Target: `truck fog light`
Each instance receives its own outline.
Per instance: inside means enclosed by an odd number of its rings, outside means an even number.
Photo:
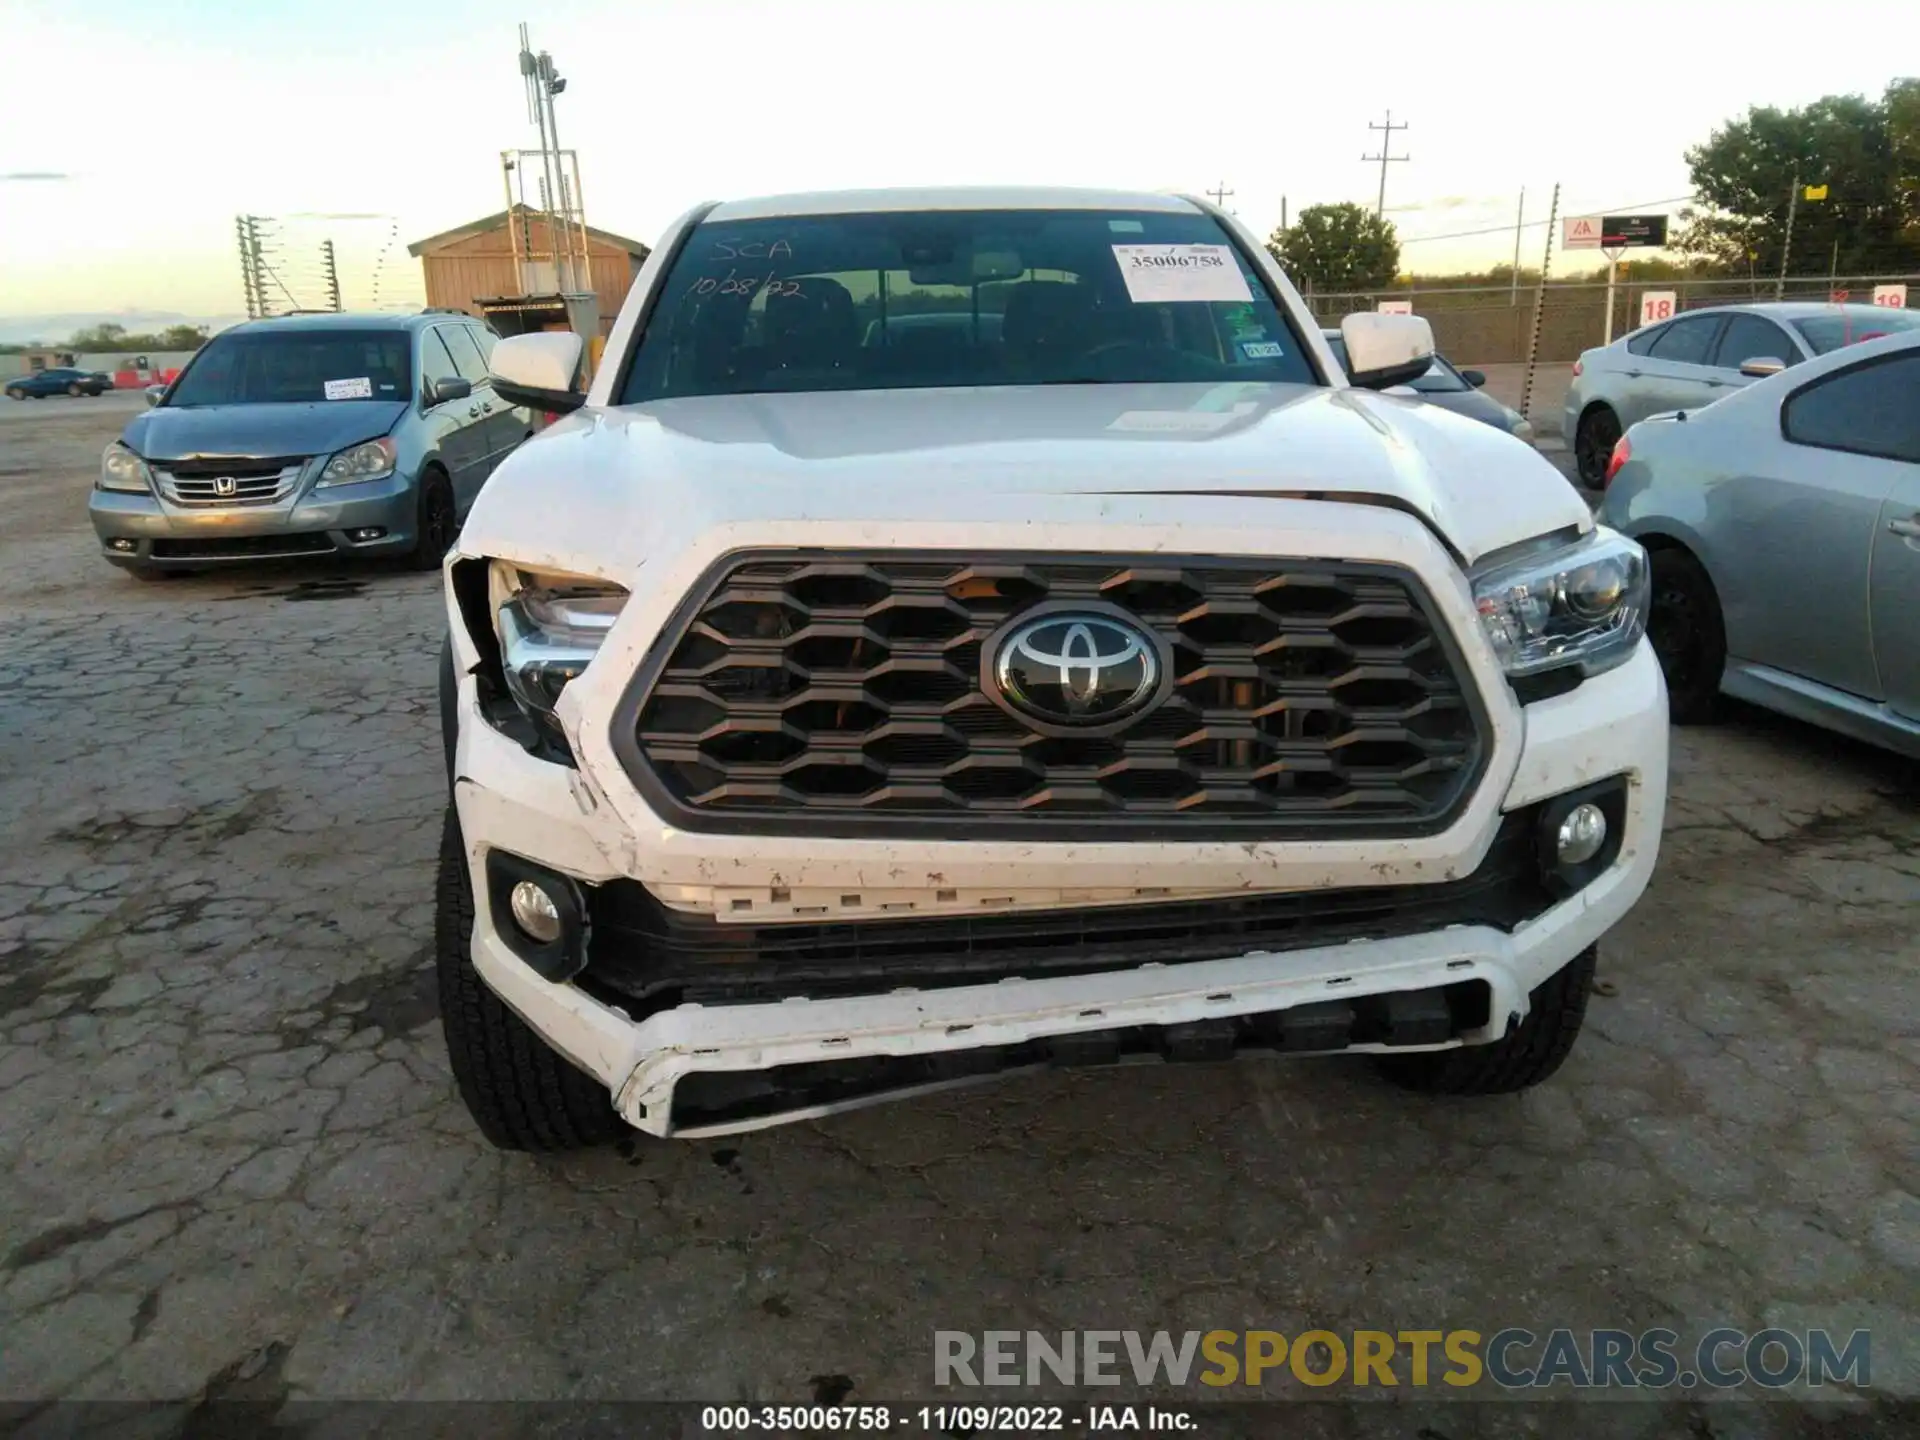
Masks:
[[[510,892],[509,907],[514,921],[529,938],[543,945],[554,943],[561,938],[563,927],[559,908],[554,899],[534,881],[523,880],[514,884]]]
[[[1556,838],[1556,859],[1561,865],[1576,866],[1584,864],[1598,854],[1607,839],[1608,827],[1606,816],[1598,805],[1588,802],[1575,805],[1560,823]]]

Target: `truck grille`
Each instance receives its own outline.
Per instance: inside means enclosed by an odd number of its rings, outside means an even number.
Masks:
[[[1464,804],[1486,759],[1485,717],[1463,663],[1415,576],[1397,567],[1347,562],[1009,555],[989,562],[928,553],[759,552],[727,558],[696,587],[637,675],[615,727],[615,743],[635,781],[662,813],[688,828],[830,835],[1063,836],[1188,839],[1426,833],[1444,827]],[[1112,605],[1165,643],[1173,672],[1169,694],[1117,734],[1043,734],[992,700],[981,683],[981,645],[1010,619],[1046,601]]]
[[[166,499],[176,504],[196,507],[269,505],[285,498],[296,486],[304,461],[298,458],[262,460],[200,460],[180,461],[152,467]]]

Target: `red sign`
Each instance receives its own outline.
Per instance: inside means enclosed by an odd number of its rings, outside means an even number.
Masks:
[[[1830,303],[1846,303],[1850,296],[1850,291],[1846,289],[1837,289],[1830,292]]]

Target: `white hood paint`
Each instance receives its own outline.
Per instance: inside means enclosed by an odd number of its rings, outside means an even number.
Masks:
[[[1544,533],[1592,525],[1587,505],[1553,467],[1521,441],[1423,403],[1352,389],[1242,383],[893,390],[701,397],[578,412],[521,447],[491,476],[464,529],[460,550],[565,566],[592,556],[596,572],[620,571],[711,527],[739,520],[919,521],[1093,518],[1125,507],[1128,496],[1272,496],[1276,506],[1307,498],[1389,505],[1418,515],[1465,562]]]

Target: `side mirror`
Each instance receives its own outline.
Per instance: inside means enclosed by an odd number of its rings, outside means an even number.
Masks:
[[[1782,372],[1786,367],[1784,362],[1775,357],[1754,357],[1743,361],[1739,367],[1739,374],[1752,378],[1763,378]]]
[[[546,331],[508,337],[495,344],[489,366],[495,394],[510,405],[557,413],[571,412],[585,404],[585,396],[575,386],[583,350],[582,337],[572,332]]]
[[[449,376],[427,382],[427,397],[430,405],[436,405],[467,398],[471,395],[472,387],[471,382],[465,378]]]
[[[1435,350],[1431,327],[1426,317],[1359,311],[1344,317],[1339,328],[1348,359],[1349,382],[1355,387],[1377,390],[1408,384],[1422,377],[1429,369]]]
[[[1470,386],[1477,389],[1482,388],[1487,384],[1487,378],[1484,372],[1474,369],[1467,369],[1459,372],[1462,379]]]
[[[158,407],[166,395],[166,386],[157,385],[148,387],[145,392],[146,404],[150,407]]]

